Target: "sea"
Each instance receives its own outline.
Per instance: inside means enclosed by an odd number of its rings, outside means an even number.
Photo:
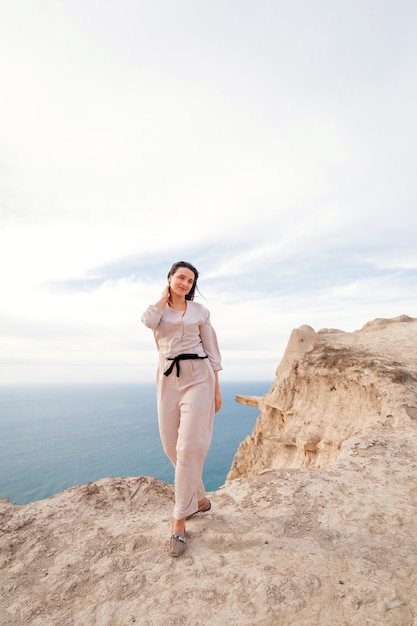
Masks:
[[[18,505],[50,497],[70,487],[96,481],[106,477],[153,476],[167,483],[173,483],[173,468],[163,451],[158,432],[155,385],[142,383],[87,384],[0,386],[0,498],[6,498]],[[207,492],[213,491],[224,484],[238,446],[253,429],[260,409],[236,403],[236,395],[263,395],[269,391],[270,382],[222,382],[223,406],[215,417],[212,443],[205,462],[203,478]]]

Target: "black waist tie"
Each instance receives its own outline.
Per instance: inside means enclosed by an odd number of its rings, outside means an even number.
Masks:
[[[168,357],[167,356],[167,360],[173,361],[172,362],[168,369],[164,373],[165,376],[169,376],[172,372],[175,364],[176,368],[176,374],[179,378],[180,370],[180,360],[201,359],[205,359],[209,357],[205,356],[199,356],[198,354],[190,353],[184,353],[172,358]]]

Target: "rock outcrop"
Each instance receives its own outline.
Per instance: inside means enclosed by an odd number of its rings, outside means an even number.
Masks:
[[[261,413],[253,433],[242,442],[234,459],[227,480],[257,474],[265,468],[311,468],[322,469],[335,462],[340,452],[342,444],[352,436],[379,425],[394,428],[417,418],[417,320],[405,315],[391,320],[378,319],[368,323],[359,331],[352,333],[326,329],[316,332],[310,326],[304,326],[292,332],[286,351],[276,373],[276,379],[267,395],[257,398],[240,396],[236,398],[240,403],[260,406]]]
[[[417,626],[417,320],[403,316],[392,320],[375,320],[353,334],[330,330],[315,331],[305,326],[293,332],[269,393],[261,398],[241,398],[243,402],[258,403],[260,414],[253,435],[240,445],[226,484],[211,495],[212,510],[187,521],[188,546],[184,556],[173,560],[167,553],[173,493],[173,488],[150,477],[111,478],[71,489],[46,500],[19,506],[0,501],[0,622],[2,626],[71,626],[183,625],[342,626]]]

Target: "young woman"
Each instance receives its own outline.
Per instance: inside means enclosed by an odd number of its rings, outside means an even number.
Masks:
[[[220,409],[222,402],[218,373],[222,369],[221,360],[216,334],[210,322],[210,312],[201,304],[193,302],[199,272],[190,263],[181,261],[173,264],[168,274],[168,282],[157,302],[147,308],[142,317],[142,322],[153,331],[159,354],[159,361],[157,373],[157,401],[159,430],[164,451],[175,467],[175,501],[169,551],[172,556],[178,556],[184,552],[186,544],[185,520],[197,513],[208,511],[212,505],[206,496],[202,476],[204,462],[211,442],[214,414]]]

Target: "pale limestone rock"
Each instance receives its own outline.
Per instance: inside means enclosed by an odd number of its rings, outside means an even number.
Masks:
[[[260,399],[250,398],[250,402],[259,402],[261,414],[252,437],[239,448],[228,483],[211,495],[212,510],[187,521],[188,546],[184,556],[174,560],[167,553],[174,488],[150,477],[110,478],[70,489],[51,498],[19,507],[0,500],[0,626],[126,626],[133,624],[156,626],[182,625],[339,626],[417,626],[417,403],[416,398],[417,320],[403,317],[392,320],[375,320],[356,333],[327,330],[316,332],[305,326],[293,333],[270,392]]]
[[[261,398],[237,396],[236,400],[244,404],[258,405],[261,410],[254,432],[240,445],[227,480],[256,474],[267,468],[298,468],[305,467],[322,469],[337,459],[342,443],[350,437],[380,423],[395,426],[417,418],[417,319],[401,316],[391,320],[376,320],[367,324],[359,331],[352,333],[326,329],[316,332],[307,325],[293,331],[269,393]]]

